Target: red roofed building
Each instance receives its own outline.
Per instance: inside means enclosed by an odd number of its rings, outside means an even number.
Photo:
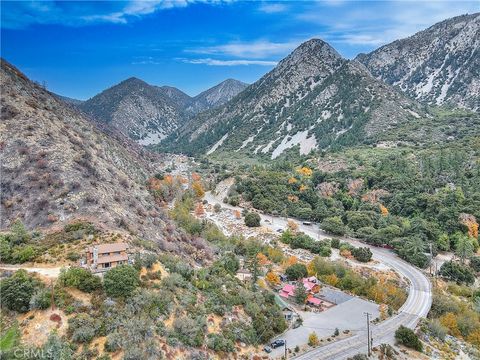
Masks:
[[[318,293],[320,289],[320,285],[317,283],[317,279],[314,277],[309,277],[311,278],[306,278],[302,279],[303,286],[304,286],[308,294],[312,295]],[[279,295],[284,298],[288,298],[292,296],[294,296],[296,285],[288,284],[287,284],[279,291]]]

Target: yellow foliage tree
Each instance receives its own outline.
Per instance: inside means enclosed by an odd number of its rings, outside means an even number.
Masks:
[[[302,192],[306,190],[307,189],[309,188],[307,186],[302,184],[299,188],[299,191]]]
[[[308,345],[314,347],[319,345],[319,343],[320,343],[317,335],[316,332],[313,332],[309,334],[308,341]]]
[[[272,271],[269,271],[266,275],[266,279],[271,285],[275,286],[280,284],[281,282],[279,276]]]
[[[292,220],[288,220],[287,223],[288,228],[293,231],[296,231],[298,228],[298,224]]]
[[[383,205],[381,204],[379,205],[380,207],[380,209],[382,216],[387,216],[389,213],[388,209]]]
[[[351,251],[347,250],[348,249],[344,249],[340,251],[340,255],[346,258],[352,258],[352,256]]]
[[[296,171],[302,175],[302,176],[306,176],[308,177],[312,175],[313,173],[313,172],[310,168],[306,167],[303,167],[299,169]]]
[[[297,179],[294,177],[290,177],[288,180],[289,185],[290,184],[293,184],[297,182]]]
[[[468,338],[467,336],[467,341],[475,346],[480,349],[480,329],[478,329],[469,334]]]
[[[440,323],[444,326],[449,330],[450,334],[458,338],[461,334],[458,327],[457,320],[455,314],[449,312],[440,317]]]
[[[339,280],[336,274],[329,274],[331,275],[327,275],[324,277],[324,281],[328,284],[332,286],[336,286],[338,284]]]
[[[283,264],[285,268],[286,268],[297,263],[298,261],[297,257],[293,256],[291,256],[285,260],[284,264]]]
[[[283,261],[284,257],[283,251],[281,249],[276,247],[276,248],[269,247],[268,250],[268,255],[269,259],[275,263],[279,263]]]
[[[192,185],[192,188],[195,193],[195,195],[199,198],[203,197],[205,193],[205,192],[202,185],[199,181],[195,181]]]
[[[268,264],[269,262],[268,258],[262,253],[258,253],[257,256],[256,255],[259,265],[264,266]]]
[[[289,201],[295,203],[299,201],[299,198],[297,196],[293,195],[288,195],[287,198]]]

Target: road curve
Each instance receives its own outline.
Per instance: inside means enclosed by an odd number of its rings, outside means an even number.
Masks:
[[[347,237],[342,237],[341,240],[357,245],[367,246],[371,249],[374,259],[394,269],[409,282],[409,291],[407,299],[396,315],[376,325],[371,324],[373,345],[377,346],[383,343],[393,343],[395,330],[401,325],[414,329],[421,317],[426,317],[430,309],[432,301],[432,294],[431,283],[424,273],[417,268],[401,259],[389,250],[373,247]],[[367,353],[367,336],[363,333],[317,348],[294,358],[300,360],[310,360],[317,359],[334,360],[347,358],[359,353]],[[300,221],[289,219],[296,222],[300,230],[313,238],[321,239],[331,237],[324,232],[316,225],[305,226]],[[262,219],[262,225],[269,227],[274,230],[280,228],[285,228],[287,220],[283,218],[260,214]],[[242,211],[242,208],[224,204],[208,191],[204,198],[211,203],[219,203],[225,208]]]

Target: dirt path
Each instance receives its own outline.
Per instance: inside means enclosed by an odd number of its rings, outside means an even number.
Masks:
[[[59,277],[60,271],[63,266],[57,267],[33,267],[21,265],[12,265],[0,264],[0,269],[3,270],[15,271],[20,269],[24,269],[28,272],[37,273],[42,276],[43,276],[54,279]]]

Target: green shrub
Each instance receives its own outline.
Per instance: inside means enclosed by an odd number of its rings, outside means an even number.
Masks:
[[[352,250],[352,254],[357,261],[363,262],[367,262],[371,260],[373,254],[372,254],[371,250],[367,247],[358,247],[360,248],[355,248]]]
[[[417,335],[414,332],[414,331],[402,325],[396,330],[395,335],[395,337],[397,341],[405,346],[416,350],[421,352],[423,350],[423,346]]]
[[[232,352],[236,349],[232,340],[228,339],[221,334],[209,334],[207,337],[207,347],[212,350],[219,352]]]
[[[51,289],[45,288],[41,288],[43,289],[38,290],[32,297],[30,301],[30,308],[33,309],[39,309],[43,310],[49,308],[51,305]]]
[[[246,226],[251,227],[259,227],[260,225],[261,219],[260,215],[254,212],[250,212],[246,214],[244,220]]]
[[[298,280],[303,278],[307,276],[309,274],[305,265],[300,263],[296,263],[288,267],[285,271],[286,274],[289,280]]]
[[[440,269],[439,274],[443,277],[450,280],[455,281],[460,284],[465,283],[468,285],[473,284],[475,280],[475,275],[469,267],[458,262],[453,261],[449,261],[442,264]]]
[[[89,343],[96,335],[99,330],[101,325],[101,321],[92,317],[88,314],[82,313],[68,320],[68,324],[69,326],[68,331],[71,336],[72,341],[80,343]]]
[[[63,285],[69,287],[73,287],[78,289],[84,292],[90,293],[101,288],[101,282],[100,278],[94,275],[86,269],[78,267],[72,267],[67,270],[62,269],[59,277],[59,282]]]
[[[104,276],[104,286],[106,294],[111,297],[126,297],[130,296],[139,284],[139,274],[136,269],[131,266],[127,265],[120,265],[108,271]]]
[[[345,232],[345,226],[340,216],[335,216],[331,217],[325,218],[321,224],[321,228],[325,231],[332,234],[339,235],[343,235]]]
[[[18,270],[11,276],[5,279],[0,282],[0,295],[2,306],[18,312],[27,312],[29,309],[31,299],[36,290],[40,286],[40,282],[31,276],[24,270]]]

